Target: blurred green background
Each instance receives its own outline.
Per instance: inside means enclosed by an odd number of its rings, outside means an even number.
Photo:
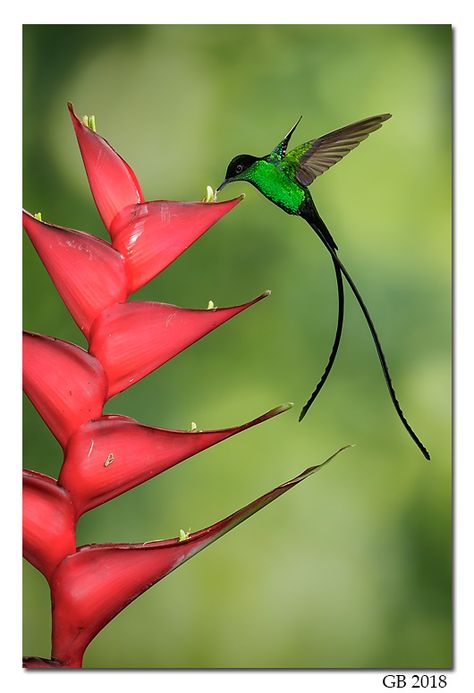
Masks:
[[[333,373],[305,421],[297,424],[298,413],[323,370],[335,331],[336,296],[332,265],[320,242],[301,220],[285,215],[246,184],[230,186],[223,196],[248,195],[244,201],[134,298],[159,300],[189,307],[238,304],[271,287],[272,297],[231,321],[107,404],[106,412],[126,414],[150,425],[186,429],[192,419],[202,428],[222,427],[249,419],[282,402],[294,400],[292,411],[207,451],[84,516],[78,526],[78,543],[147,540],[176,536],[180,527],[198,529],[219,519],[349,442],[358,444],[325,470],[271,505],[152,588],[120,614],[95,638],[85,654],[85,667],[170,667],[440,668],[452,665],[451,558],[451,26],[25,26],[24,27],[24,205],[49,221],[107,237],[91,197],[65,103],[72,100],[78,113],[95,113],[98,130],[135,169],[147,199],[200,200],[207,184],[220,184],[230,157],[242,152],[267,154],[302,113],[303,119],[293,140],[297,144],[368,115],[389,111],[393,118],[311,188],[316,203],[369,307],[381,337],[399,397],[410,422],[432,453],[432,463],[426,463],[394,414],[364,319],[348,290],[344,337]],[[27,239],[24,246],[24,328],[86,345]],[[41,575],[24,563],[24,650],[27,655],[50,656],[49,591]],[[24,400],[24,465],[57,477],[62,452],[29,402]]]

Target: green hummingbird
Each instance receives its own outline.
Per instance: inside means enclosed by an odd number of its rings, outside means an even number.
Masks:
[[[314,230],[330,254],[335,271],[338,294],[338,316],[335,337],[327,365],[315,389],[300,413],[299,421],[303,419],[326,381],[334,363],[342,334],[344,311],[343,275],[348,283],[363,313],[372,336],[393,405],[404,426],[426,459],[430,459],[429,453],[409,424],[398,402],[378,335],[368,310],[354,282],[337,255],[338,248],[328,229],[317,210],[308,187],[314,180],[339,161],[390,118],[391,114],[386,113],[361,120],[304,143],[287,153],[287,148],[291,137],[301,120],[301,116],[288,133],[269,154],[261,157],[245,154],[238,155],[231,160],[227,169],[224,182],[217,188],[217,192],[230,182],[245,181],[250,183],[272,202],[289,214],[302,217]]]

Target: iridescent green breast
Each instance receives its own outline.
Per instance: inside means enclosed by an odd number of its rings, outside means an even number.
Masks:
[[[245,173],[245,179],[251,183],[264,195],[270,200],[291,214],[296,214],[305,196],[305,192],[297,183],[293,182],[284,170],[277,165],[268,162],[264,160],[258,160]]]

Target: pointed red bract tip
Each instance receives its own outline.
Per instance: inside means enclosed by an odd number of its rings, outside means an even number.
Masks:
[[[23,217],[23,224],[26,231],[62,298],[77,324],[87,338],[94,319],[106,308],[118,302],[125,301],[128,295],[127,282],[123,257],[106,242],[86,233],[45,223],[24,212]]]
[[[189,247],[214,224],[238,204],[242,198],[237,198],[223,202],[215,203],[183,202],[160,200],[127,207],[116,216],[110,229],[113,245],[125,258],[130,279],[130,292],[134,291],[141,287],[162,271]]]
[[[247,423],[226,429],[194,432],[162,429],[146,426],[126,417],[114,416],[104,416],[98,420],[84,424],[69,440],[58,483],[68,491],[78,516],[142,483],[203,450],[285,411],[282,405]]]
[[[66,490],[58,486],[55,479],[29,470],[23,470],[23,555],[31,564],[41,571],[48,581],[61,561],[69,554],[74,553],[76,549],[75,538],[75,527],[76,519],[74,507]]]
[[[72,104],[68,102],[68,107],[80,149],[92,193],[98,210],[106,228],[109,229],[116,214],[127,206],[143,202],[143,195],[138,181],[132,169],[127,163],[110,145],[106,140],[81,122],[74,112]]]
[[[62,661],[72,657],[76,660],[81,660],[86,647],[99,631],[130,602],[185,561],[278,497],[320,469],[332,459],[334,455],[321,465],[310,467],[301,474],[271,491],[224,519],[207,528],[188,535],[183,541],[179,539],[148,542],[144,544],[119,544],[81,546],[76,553],[64,559],[54,574],[51,587],[53,608],[52,656]]]
[[[25,392],[53,434],[64,448],[70,436],[82,423],[101,416],[107,390],[107,381],[103,368],[96,358],[77,346],[67,342],[42,335],[25,332],[23,338],[23,384]]]
[[[196,341],[223,323],[268,295],[266,292],[252,301],[238,306],[208,310],[185,309],[173,305],[155,302],[132,302],[119,304],[103,312],[94,323],[90,337],[90,353],[97,357],[106,372],[109,384],[108,398],[124,390],[179,353]]]

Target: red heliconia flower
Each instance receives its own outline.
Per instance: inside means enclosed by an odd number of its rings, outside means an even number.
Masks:
[[[106,228],[108,228],[116,214],[126,206],[143,202],[144,200],[140,186],[134,173],[130,167],[113,149],[104,139],[78,119],[74,112],[72,103],[68,103],[68,107],[79,144],[87,175],[93,196]]]
[[[210,203],[196,202],[184,202],[161,200],[143,203],[128,207],[119,212],[108,230],[112,239],[112,245],[126,258],[130,290],[134,291],[141,287],[162,271],[189,247],[219,219],[230,211],[243,199],[243,195],[237,198],[221,202]]]
[[[172,262],[217,221],[242,200],[243,196],[219,203],[160,201],[145,202],[138,180],[128,164],[117,154],[107,141],[78,119],[74,112],[72,104],[68,104],[69,109],[94,199],[105,226],[112,239],[112,244],[125,258],[130,283],[129,288],[131,293],[148,282]]]
[[[127,276],[124,258],[106,242],[87,233],[50,224],[41,221],[23,211],[23,224],[26,231],[72,316],[83,333],[88,339],[91,326],[96,318],[102,311],[118,302],[125,301],[129,294]]]
[[[23,384],[25,392],[53,434],[64,448],[71,434],[87,421],[100,417],[107,397],[108,385],[105,371],[97,359],[76,345],[57,339],[33,333],[25,333],[23,340]]]
[[[323,467],[340,452],[342,448],[323,463],[309,468],[299,475],[274,489],[222,520],[202,530],[192,533],[180,532],[181,536],[175,539],[147,542],[143,544],[117,544],[89,545],[78,548],[77,552],[65,558],[55,573],[51,584],[53,611],[52,655],[67,667],[81,667],[84,651],[96,634],[116,615],[133,600],[184,562],[278,497]]]
[[[90,337],[90,351],[101,363],[107,375],[108,381],[108,398],[122,391],[160,366],[203,336],[223,323],[267,296],[267,292],[249,302],[235,307],[203,310],[185,309],[172,305],[154,302],[136,302],[120,303],[104,311],[95,322]]]
[[[186,309],[159,302],[127,301],[131,294],[159,273],[242,199],[219,203],[157,201],[145,202],[135,173],[101,136],[79,119],[68,104],[93,196],[112,241],[108,243],[87,233],[51,224],[24,212],[23,225],[69,311],[88,341],[88,351],[56,338],[25,332],[23,346],[23,389],[63,449],[64,459],[57,480],[34,471],[24,470],[23,511],[24,557],[45,575],[52,592],[52,659],[29,657],[23,661],[26,668],[81,667],[84,650],[99,631],[130,602],[187,559],[323,466],[313,467],[221,521],[192,535],[181,529],[179,538],[142,544],[93,545],[76,548],[76,523],[82,514],[144,482],[205,449],[285,411],[290,405],[283,405],[239,426],[211,431],[178,431],[146,426],[123,415],[103,415],[105,401],[141,379],[217,327],[267,296],[268,291],[248,303],[228,308]]]
[[[48,581],[61,561],[68,555],[74,553],[76,548],[75,532],[76,522],[75,510],[68,493],[65,489],[58,485],[55,479],[33,471],[23,470],[23,555],[33,565],[42,572]]]
[[[198,431],[188,431],[170,430],[146,426],[128,417],[116,415],[108,415],[82,425],[69,440],[58,482],[61,487],[67,490],[76,510],[77,517],[89,510],[121,494],[159,474],[182,461],[232,436],[269,419],[287,410],[292,404],[287,404],[276,408],[244,424],[220,430]]]

